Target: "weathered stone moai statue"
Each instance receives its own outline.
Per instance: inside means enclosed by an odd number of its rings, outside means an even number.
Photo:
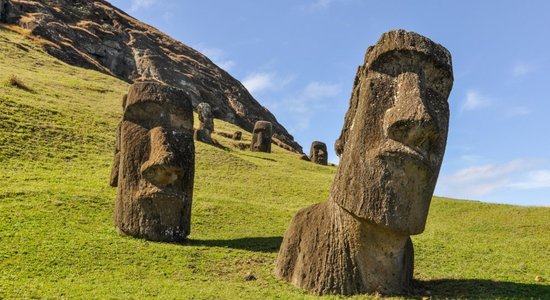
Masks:
[[[240,131],[235,131],[233,135],[232,134],[232,139],[234,140],[238,140],[238,141],[242,140],[242,132]]]
[[[257,121],[254,127],[251,145],[251,151],[261,152],[265,152],[270,153],[271,151],[272,126],[271,122],[265,121]]]
[[[328,158],[327,147],[325,143],[318,141],[314,141],[311,146],[310,153],[310,160],[315,163],[323,165],[327,165],[328,161]]]
[[[358,71],[340,142],[342,147],[340,163],[327,201],[301,210],[293,219],[284,237],[277,260],[276,274],[295,285],[318,294],[352,294],[374,292],[390,294],[403,292],[410,287],[413,275],[413,246],[409,236],[423,232],[431,199],[439,172],[446,144],[449,116],[448,98],[453,82],[451,54],[442,46],[416,33],[397,30],[384,33],[376,45],[367,50],[364,64]]]
[[[190,224],[194,174],[193,115],[190,97],[183,91],[157,82],[138,82],[131,86],[127,95],[123,98],[124,108],[123,117],[117,129],[116,149],[110,185],[119,187],[115,204],[114,221],[117,230],[124,234],[156,241],[182,241],[190,234]]]
[[[199,128],[195,132],[195,139],[202,142],[206,143],[211,144],[213,143],[211,135],[214,130],[213,115],[212,117],[211,106],[207,103],[202,102],[197,105],[197,110],[199,121]]]

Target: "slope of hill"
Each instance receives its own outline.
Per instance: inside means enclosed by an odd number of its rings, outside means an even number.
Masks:
[[[214,135],[226,150],[196,142],[196,178],[190,241],[184,244],[157,243],[119,236],[113,228],[112,215],[116,190],[108,186],[115,128],[121,113],[120,101],[128,86],[125,82],[100,73],[67,65],[47,55],[32,41],[12,32],[0,29],[0,298],[117,298],[244,299],[318,299],[274,278],[272,272],[278,248],[287,225],[298,209],[326,199],[335,168],[321,166],[299,160],[299,156],[275,146],[272,154],[255,153],[235,147],[233,141]],[[549,208],[521,207],[437,198],[433,201],[425,233],[415,237],[417,291],[407,298],[430,294],[436,298],[544,298],[550,295],[550,261]],[[239,128],[216,119],[216,129],[231,133]],[[349,299],[366,299],[371,297],[363,295]],[[535,282],[537,275],[547,282]],[[322,299],[338,299],[342,297],[327,296]],[[250,141],[250,134],[245,133],[244,138]]]
[[[154,28],[135,19],[103,0],[42,0],[38,1],[26,0],[1,0],[0,21],[18,25],[27,33],[42,39],[42,47],[50,54],[70,64],[100,71],[130,82],[137,79],[155,79],[177,87],[183,87],[192,92],[194,108],[199,102],[209,102],[215,117],[237,125],[251,132],[256,120],[264,120],[272,122],[275,137],[280,144],[301,153],[302,148],[276,119],[273,114],[254,99],[241,83],[216,65],[204,55]]]

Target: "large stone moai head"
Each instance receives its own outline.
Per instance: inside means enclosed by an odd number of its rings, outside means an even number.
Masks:
[[[416,33],[397,30],[384,33],[376,45],[368,49],[363,67],[359,68],[341,136],[336,144],[336,148],[340,147],[341,159],[331,191],[331,198],[344,209],[357,217],[407,235],[421,233],[424,229],[430,203],[442,161],[446,143],[449,118],[449,106],[447,101],[453,82],[451,56],[447,49]]]
[[[110,184],[118,187],[114,219],[115,225],[121,233],[156,241],[182,241],[190,232],[190,222],[194,175],[193,115],[190,97],[183,91],[157,82],[138,82],[131,86],[127,95],[124,99],[124,111],[122,120],[118,128],[116,152]]]
[[[201,129],[206,129],[210,131],[210,132],[214,131],[213,115],[212,114],[211,107],[208,103],[202,102],[204,103],[200,103],[197,105],[197,109],[198,117],[200,122],[199,127]]]
[[[211,135],[214,130],[213,118],[210,105],[204,102],[197,105],[197,110],[199,121],[199,128],[195,132],[195,139],[204,143],[213,144],[212,140]]]
[[[315,163],[323,165],[327,165],[328,161],[328,156],[327,147],[325,143],[318,141],[314,141],[311,146],[310,153],[310,160]]]
[[[271,122],[265,121],[257,121],[254,127],[251,145],[251,151],[261,152],[265,152],[270,153],[271,151],[272,126]]]

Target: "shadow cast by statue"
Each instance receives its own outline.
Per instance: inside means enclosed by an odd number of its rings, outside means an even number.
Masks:
[[[548,299],[550,296],[550,285],[521,283],[496,281],[481,279],[438,279],[440,280],[420,281],[415,281],[415,292],[413,293],[415,297],[427,296],[427,290],[429,294],[433,299],[477,299],[481,298],[486,299]]]
[[[282,241],[282,237],[251,237],[247,238],[243,238],[224,240],[199,240],[191,239],[181,243],[185,245],[198,246],[221,247],[245,250],[253,251],[258,252],[277,252],[279,248]]]

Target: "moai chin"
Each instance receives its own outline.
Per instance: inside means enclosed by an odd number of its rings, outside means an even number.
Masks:
[[[114,222],[118,231],[124,234],[156,241],[182,241],[189,235],[194,174],[193,114],[190,97],[184,91],[156,82],[139,82],[131,85],[127,95],[123,99],[124,110],[122,119],[117,130],[116,149],[110,185],[118,187],[114,216]]]
[[[271,151],[272,126],[271,122],[265,121],[257,121],[255,124],[252,137],[251,147],[251,151],[259,152],[263,152],[270,153]]]
[[[398,30],[384,33],[378,42],[367,50],[364,66],[359,67],[341,135],[336,144],[340,149],[341,159],[331,189],[328,201],[303,209],[294,217],[284,237],[277,260],[275,273],[286,281],[317,294],[353,294],[378,292],[384,294],[394,294],[403,292],[410,288],[413,275],[413,246],[409,235],[423,233],[432,196],[445,150],[449,117],[448,97],[453,83],[451,56],[447,49],[416,33]]]
[[[211,106],[207,103],[204,102],[197,105],[197,110],[199,121],[199,128],[195,132],[195,139],[204,143],[213,144],[212,140],[211,135],[214,130],[213,115],[212,117]]]
[[[311,146],[310,153],[310,160],[315,163],[323,165],[327,165],[328,163],[328,156],[327,147],[325,143],[318,141],[314,141]]]

